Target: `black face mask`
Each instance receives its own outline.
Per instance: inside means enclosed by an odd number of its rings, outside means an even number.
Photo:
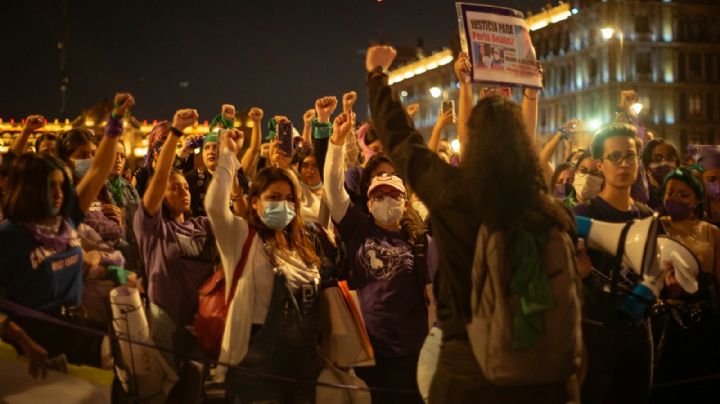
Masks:
[[[562,199],[568,197],[571,193],[573,189],[572,185],[568,183],[558,183],[560,184],[555,184],[553,191],[553,195],[558,198]]]

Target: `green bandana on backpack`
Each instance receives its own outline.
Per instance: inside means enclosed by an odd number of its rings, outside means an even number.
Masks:
[[[521,228],[516,234],[515,241],[515,247],[512,254],[512,262],[513,274],[510,284],[511,289],[520,296],[520,305],[513,318],[513,348],[517,350],[523,349],[531,346],[538,342],[544,335],[544,312],[554,306],[548,276],[542,265],[543,259],[541,253],[545,248],[548,240],[546,235],[533,234]]]

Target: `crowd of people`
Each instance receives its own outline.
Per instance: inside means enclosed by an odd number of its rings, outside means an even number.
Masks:
[[[475,106],[468,57],[460,52],[454,64],[460,91],[456,109],[441,109],[428,143],[411,123],[418,106],[403,106],[388,85],[386,72],[397,53],[389,46],[370,47],[366,61],[370,120],[356,121],[357,93],[320,97],[303,116],[303,133],[287,131],[290,120],[284,116],[265,117],[262,108],[251,107],[252,132],[248,139],[234,125],[235,107],[224,104],[206,136],[184,134],[199,119],[195,109],[178,109],[171,121],[160,122],[150,131],[148,154],[129,178],[122,124],[136,100],[128,93],[117,94],[102,137],[80,127],[54,135],[44,134],[28,152],[28,137],[43,126],[43,117],[31,114],[1,164],[0,298],[81,327],[70,328],[8,310],[0,310],[0,336],[28,358],[32,376],[44,375],[49,358],[64,354],[69,362],[112,369],[118,357],[105,338],[82,331],[84,327],[113,331],[108,296],[117,287],[133,288],[143,295],[151,337],[180,379],[167,395],[168,402],[198,402],[209,379],[222,382],[229,402],[311,403],[317,399],[315,381],[324,366],[334,366],[368,387],[374,403],[519,402],[646,402],[708,394],[720,371],[718,298],[716,292],[720,269],[720,146],[692,145],[686,154],[644,128],[630,108],[637,94],[623,91],[614,121],[597,132],[586,150],[572,147],[583,126],[577,119],[566,123],[540,148],[535,140],[539,90],[525,87],[520,103],[512,100],[504,89],[483,88]],[[547,307],[516,321],[540,321],[539,329],[513,323],[513,339],[530,346],[554,333],[542,327],[543,312],[582,299],[582,319],[569,325],[582,331],[583,348],[570,372],[560,379],[539,383],[497,384],[476,358],[475,343],[468,327],[476,313],[479,234],[492,235],[482,247],[487,268],[515,286],[525,274],[532,278],[513,291],[522,302],[531,301],[538,285],[556,285],[552,276],[536,271],[554,236],[571,240],[568,284],[578,285],[563,298],[550,298]],[[575,216],[620,223],[656,216],[663,233],[685,244],[699,261],[698,292],[684,291],[671,265],[664,268],[658,300],[634,320],[617,310],[629,293],[643,279],[610,253],[588,248],[589,241],[576,237]],[[345,281],[355,293],[372,354],[372,366],[342,367],[320,349],[327,330],[323,291]],[[224,332],[211,353],[201,348],[194,325],[201,308],[200,291],[216,273],[224,274],[227,309]],[[442,131],[455,123],[461,152],[452,151]],[[113,400],[134,403],[131,393],[115,386]],[[196,370],[191,359],[206,355],[208,367]],[[194,165],[193,149],[201,148],[202,164]],[[357,392],[345,402],[363,402]],[[523,311],[513,299],[512,310]]]

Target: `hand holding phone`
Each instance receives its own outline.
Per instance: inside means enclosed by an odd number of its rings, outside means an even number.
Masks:
[[[293,140],[293,127],[292,122],[285,120],[287,121],[282,121],[277,124],[278,144],[278,148],[288,157],[292,157],[294,153]]]

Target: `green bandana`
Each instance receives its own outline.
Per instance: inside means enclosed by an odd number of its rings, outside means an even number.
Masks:
[[[217,126],[220,126],[225,129],[232,129],[234,126],[234,122],[226,118],[225,118],[223,114],[218,114],[211,122],[210,127],[211,129]]]
[[[123,184],[121,176],[117,176],[108,180],[108,184],[110,189],[112,198],[117,206],[122,207],[123,205],[123,188],[124,184]]]
[[[512,257],[513,276],[510,283],[510,288],[520,296],[520,306],[513,319],[513,349],[518,350],[530,347],[539,341],[544,336],[544,312],[554,306],[548,276],[542,264],[542,252],[547,244],[547,235],[533,234],[521,228],[516,234],[515,245]]]

